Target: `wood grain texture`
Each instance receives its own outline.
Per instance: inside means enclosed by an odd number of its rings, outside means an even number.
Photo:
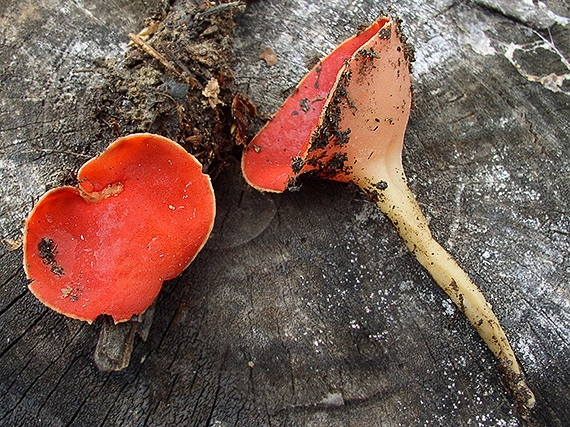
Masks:
[[[194,426],[272,426],[521,425],[498,379],[493,357],[468,323],[410,255],[387,220],[354,186],[306,180],[298,192],[266,196],[247,188],[233,164],[214,182],[219,200],[217,224],[209,244],[185,273],[165,285],[156,303],[155,319],[146,343],[136,338],[130,366],[122,372],[100,372],[92,359],[101,322],[92,326],[64,318],[43,307],[28,291],[20,253],[3,246],[0,256],[0,425],[85,426],[189,425]],[[445,1],[391,1],[416,52],[414,79],[416,102],[406,137],[404,164],[413,190],[430,221],[434,234],[482,288],[504,327],[538,400],[529,423],[539,426],[570,425],[570,218],[567,206],[570,199],[570,68],[569,2],[553,0],[533,6],[513,0]],[[18,239],[23,221],[38,196],[112,141],[97,138],[86,95],[104,82],[99,74],[85,71],[96,57],[122,57],[130,32],[137,32],[160,2],[94,0],[64,4],[50,0],[0,1],[0,230],[3,238]],[[234,49],[238,62],[235,75],[241,91],[249,95],[266,117],[274,111],[307,70],[307,62],[330,51],[360,24],[370,22],[388,3],[365,0],[351,1],[266,0],[251,2],[235,24]],[[279,62],[270,68],[258,55],[268,46],[276,52]]]

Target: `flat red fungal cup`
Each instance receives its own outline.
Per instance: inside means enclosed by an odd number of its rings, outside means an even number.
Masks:
[[[26,221],[24,240],[24,265],[27,276],[31,279],[30,290],[45,305],[64,315],[91,323],[101,314],[111,315],[115,322],[126,321],[143,312],[150,306],[158,294],[164,281],[176,277],[190,264],[207,240],[212,229],[215,215],[215,199],[209,176],[203,174],[201,164],[178,144],[166,138],[151,134],[135,134],[116,140],[99,156],[85,163],[78,173],[78,187],[65,186],[51,190],[41,198]]]

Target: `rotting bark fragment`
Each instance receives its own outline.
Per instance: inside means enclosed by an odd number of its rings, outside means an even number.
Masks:
[[[248,133],[248,131],[251,120],[257,118],[257,111],[256,107],[248,97],[242,94],[238,93],[234,96],[231,107],[231,111],[234,122],[232,129],[231,128],[234,139],[236,145],[245,146],[250,139]]]

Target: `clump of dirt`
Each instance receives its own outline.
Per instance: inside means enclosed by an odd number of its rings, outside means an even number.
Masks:
[[[104,59],[97,62],[98,71],[103,74],[105,83],[91,93],[91,113],[100,126],[99,137],[110,141],[117,137],[136,132],[151,132],[166,136],[178,142],[201,161],[206,172],[212,173],[230,157],[239,155],[231,134],[235,127],[231,109],[232,102],[237,93],[233,70],[236,60],[232,50],[232,35],[234,27],[234,16],[245,8],[244,2],[224,2],[214,5],[210,2],[199,4],[194,0],[175,1],[164,15],[150,21],[148,26],[137,35],[131,34],[132,45],[123,60]]]

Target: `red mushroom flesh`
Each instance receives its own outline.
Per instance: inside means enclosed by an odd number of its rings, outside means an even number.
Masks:
[[[209,177],[202,173],[201,164],[180,146],[167,138],[150,134],[136,134],[119,139],[111,144],[104,153],[83,165],[78,174],[78,187],[65,186],[51,190],[41,198],[26,221],[24,241],[24,264],[27,275],[32,281],[29,288],[41,302],[58,312],[74,318],[91,322],[101,314],[111,315],[115,322],[127,321],[134,315],[139,315],[150,306],[158,294],[164,281],[175,277],[187,267],[206,242],[212,228],[215,214],[215,200]]]
[[[317,64],[301,81],[292,95],[288,98],[275,116],[265,125],[263,129],[249,145],[242,159],[242,166],[246,180],[254,187],[264,191],[283,192],[299,173],[292,159],[304,159],[309,147],[311,130],[318,124],[321,113],[330,92],[335,83],[338,71],[357,49],[370,39],[388,22],[388,18],[381,18],[372,25],[355,36],[348,39],[335,49],[334,54],[330,54]]]
[[[311,172],[323,178],[354,183],[361,187],[390,219],[410,250],[470,321],[498,360],[506,386],[522,414],[534,405],[534,396],[526,384],[514,353],[498,320],[479,289],[445,249],[434,240],[424,216],[407,184],[401,158],[405,131],[412,103],[411,79],[407,47],[402,39],[397,22],[382,18],[380,29],[360,45],[346,64],[327,72],[335,74],[335,82],[328,95],[315,125],[290,114],[288,109],[280,110],[272,121],[253,139],[242,160],[242,169],[247,181],[256,188],[267,191],[282,191],[294,183],[299,174]],[[276,128],[272,123],[284,120],[285,115],[290,124]],[[273,144],[292,144],[296,149],[274,148]],[[281,129],[295,129],[294,133],[275,134]],[[305,96],[300,89],[294,96],[298,99]],[[275,159],[265,159],[267,151],[274,155]],[[322,72],[319,79],[331,79]],[[277,183],[274,168],[279,170]],[[327,59],[336,55],[335,51]]]

